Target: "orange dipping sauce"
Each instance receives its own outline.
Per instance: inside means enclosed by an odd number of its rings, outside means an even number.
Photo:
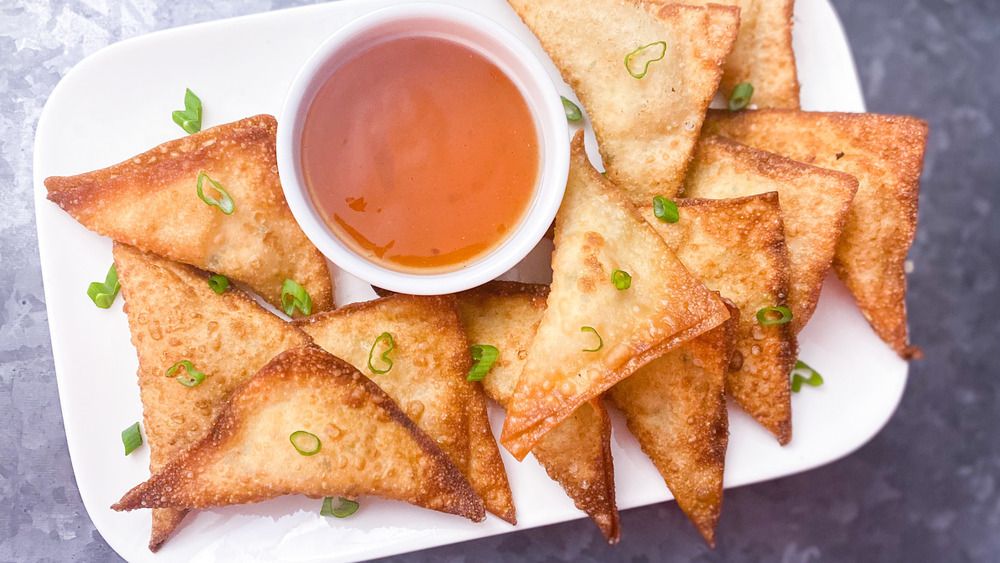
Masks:
[[[329,228],[349,247],[383,267],[402,272],[434,273],[456,270],[498,247],[518,225],[532,201],[539,173],[539,150],[534,118],[518,89],[503,72],[483,56],[458,43],[433,37],[404,37],[383,42],[345,63],[324,83],[309,108],[301,139],[301,162],[308,192]]]

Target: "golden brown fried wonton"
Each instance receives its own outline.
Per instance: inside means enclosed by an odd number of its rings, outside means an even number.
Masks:
[[[284,279],[293,279],[310,294],[314,313],[333,308],[333,288],[325,257],[311,244],[294,219],[286,203],[278,178],[275,151],[276,120],[266,114],[215,127],[165,143],[122,163],[104,169],[69,177],[50,177],[45,180],[49,198],[90,230],[147,251],[246,283],[265,300],[280,309]],[[231,195],[235,208],[230,216],[204,202],[197,194],[198,179],[202,173],[222,186]],[[202,179],[203,194],[216,200],[220,197],[209,180]]]
[[[205,436],[228,396],[276,355],[291,348],[311,343],[309,336],[264,309],[248,295],[233,287],[219,296],[207,284],[207,274],[196,269],[116,242],[113,252],[132,338],[139,360],[138,380],[143,407],[143,424],[150,449],[150,470],[154,473],[163,468],[170,459]],[[186,512],[173,509],[154,509],[150,549],[155,552],[169,537]],[[206,376],[204,381],[193,387],[182,385],[175,376],[187,374],[182,367],[170,377],[166,372],[178,362],[186,360]]]
[[[610,399],[625,415],[628,428],[651,459],[673,494],[679,506],[688,516],[710,546],[714,546],[715,530],[721,510],[725,456],[728,443],[728,419],[724,387],[736,341],[739,310],[728,302],[731,317],[724,324],[678,347],[640,369],[636,373],[615,385],[609,392]]]
[[[786,108],[797,109],[799,105],[799,90],[794,53],[792,47],[792,21],[794,0],[668,0],[677,3],[702,6],[712,4],[730,5],[740,7],[740,19],[739,32],[731,52],[726,59],[720,90],[728,101],[734,88],[740,83],[749,82],[754,88],[751,103],[761,108]],[[663,3],[669,3],[664,0],[657,0]]]
[[[745,144],[818,166],[851,174],[859,180],[859,186],[836,250],[833,267],[856,299],[860,309],[878,335],[905,359],[921,355],[919,349],[909,345],[905,300],[906,282],[904,268],[906,255],[915,235],[919,177],[922,169],[927,129],[926,123],[913,117],[866,114],[760,110],[735,113],[709,111],[705,135],[724,135]]]
[[[757,319],[757,312],[767,307],[788,306],[789,268],[782,230],[781,214],[776,193],[769,193],[728,200],[678,200],[680,220],[671,224],[656,219],[651,205],[640,209],[691,273],[699,278],[709,287],[734,302],[740,310],[735,367],[727,376],[726,392],[784,445],[790,441],[792,432],[789,376],[796,357],[796,342],[789,323],[764,326]]]
[[[598,399],[582,405],[539,441],[531,452],[553,480],[557,481],[579,509],[587,513],[598,525],[610,544],[616,544],[620,537],[619,517],[616,506],[613,464],[610,447],[611,429],[610,418]],[[527,353],[545,309],[548,286],[510,282],[492,282],[457,295],[459,306],[470,344],[488,344],[498,348],[499,355],[483,380],[483,386],[490,397],[506,408],[527,358]]]
[[[667,245],[627,201],[625,194],[596,171],[586,158],[581,130],[572,142],[570,172],[565,196],[556,217],[555,244],[552,260],[553,280],[545,311],[508,408],[501,442],[516,458],[522,459],[546,433],[581,406],[669,349],[722,323],[729,315],[722,301],[686,270]],[[617,290],[612,278],[615,269],[631,274],[630,288]]]
[[[147,481],[130,490],[113,508],[118,511],[145,508],[201,508],[258,502],[286,494],[302,494],[312,498],[374,495],[481,521],[485,513],[481,500],[447,456],[415,425],[381,389],[351,365],[312,345],[287,351],[272,360],[233,394],[205,438],[170,462]],[[303,456],[290,440],[292,433],[306,431],[320,440],[317,453]]]
[[[688,198],[732,198],[774,191],[778,193],[790,266],[791,283],[788,301],[793,312],[792,329],[796,334],[804,327],[814,311],[826,276],[832,262],[836,246],[858,185],[857,179],[850,175],[809,165],[744,145],[723,137],[707,137],[700,140],[686,177],[682,196]]]
[[[736,37],[739,19],[737,8],[719,6],[697,7],[677,5],[645,6],[638,2],[615,0],[507,0],[531,30],[579,98],[592,122],[608,178],[624,189],[637,204],[659,195],[671,196],[678,191],[706,110],[722,76],[722,64]],[[650,44],[634,56],[631,67],[625,67],[626,55]],[[650,63],[640,79],[646,61],[663,54],[661,59]]]
[[[297,321],[297,325],[313,337],[318,345],[355,366],[382,388],[418,426],[437,443],[467,478],[484,501],[488,510],[512,524],[516,522],[515,511],[506,473],[489,421],[481,386],[466,380],[471,364],[469,349],[453,296],[417,296],[398,294],[372,301],[352,304],[337,310]],[[391,366],[381,357],[388,347],[385,339],[372,350],[376,341],[384,332],[392,336],[393,348],[387,356]]]

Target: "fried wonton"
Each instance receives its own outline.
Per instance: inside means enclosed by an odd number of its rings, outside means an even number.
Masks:
[[[333,308],[333,287],[325,258],[303,233],[287,206],[278,177],[275,150],[276,120],[269,115],[259,115],[164,143],[147,152],[108,168],[69,177],[50,177],[45,180],[49,198],[90,230],[130,245],[243,282],[280,310],[283,281],[290,279],[301,285],[310,295],[314,313]],[[232,199],[234,208],[229,215],[199,198],[199,184],[205,198],[222,201],[223,195],[212,185],[217,182]]]
[[[739,310],[728,302],[731,317],[724,324],[684,344],[651,362],[612,388],[608,394],[611,400],[625,415],[628,427],[663,478],[680,506],[710,546],[714,547],[715,530],[721,510],[725,456],[728,443],[728,419],[725,396],[725,381],[736,342]]]
[[[784,108],[797,109],[799,105],[799,86],[792,43],[792,21],[794,0],[668,0],[677,3],[702,6],[712,4],[735,6],[740,8],[739,32],[732,49],[725,61],[720,90],[728,101],[735,86],[745,82],[750,83],[754,89],[751,103],[761,108]]]
[[[232,287],[219,296],[209,287],[206,272],[115,242],[113,253],[124,300],[133,344],[136,348],[139,362],[138,379],[143,407],[143,424],[150,449],[150,469],[153,474],[163,468],[170,459],[205,436],[228,395],[279,353],[312,342],[307,335],[264,309],[248,295]],[[154,552],[165,542],[184,516],[184,511],[169,509],[153,510],[152,534],[149,547]],[[187,370],[180,365],[171,377],[167,372],[181,361],[189,361],[193,369],[205,374],[205,380],[191,388],[181,384],[176,376],[188,376]]]
[[[587,513],[597,524],[610,544],[615,545],[620,539],[619,517],[616,506],[613,466],[610,447],[611,427],[610,418],[598,399],[582,405],[540,440],[531,451],[534,457],[552,479],[558,482],[577,507]],[[488,344],[498,348],[499,355],[482,381],[487,394],[505,408],[511,397],[527,357],[527,353],[545,309],[548,286],[510,282],[492,282],[457,295],[463,323],[471,344]]]
[[[744,145],[723,137],[707,137],[700,140],[686,177],[682,196],[688,198],[730,198],[774,191],[778,193],[784,226],[784,236],[789,257],[791,285],[788,300],[793,313],[792,330],[796,334],[803,328],[814,311],[833,258],[836,246],[858,185],[857,179],[847,174],[812,166]]]
[[[792,432],[789,375],[794,364],[797,350],[790,323],[762,325],[757,318],[758,311],[771,307],[788,307],[789,281],[789,264],[782,231],[782,218],[776,192],[725,200],[678,200],[680,220],[673,224],[656,219],[652,205],[640,209],[690,272],[724,297],[733,301],[740,311],[733,370],[726,377],[726,393],[784,445],[790,441]]]
[[[674,346],[722,323],[729,315],[721,300],[686,270],[667,245],[628,202],[626,195],[595,170],[587,159],[580,130],[572,142],[569,176],[565,196],[557,214],[552,262],[553,280],[545,311],[508,408],[501,442],[518,459],[522,459],[546,433],[584,404]],[[630,288],[618,290],[612,277],[617,269],[631,275]]]
[[[355,366],[382,388],[400,407],[449,457],[468,479],[490,512],[513,524],[516,520],[512,496],[498,446],[490,428],[482,387],[466,380],[471,364],[469,348],[453,296],[417,296],[398,294],[371,301],[354,304],[295,322],[299,327],[312,336],[318,345]]]
[[[608,178],[628,192],[633,201],[640,204],[656,195],[672,196],[679,190],[706,110],[722,76],[722,64],[734,41],[739,23],[738,8],[718,6],[698,7],[677,5],[645,6],[639,2],[616,0],[508,0],[561,72],[563,79],[574,89],[592,122]]]
[[[737,112],[709,112],[704,134],[730,137],[744,144],[780,154],[792,159],[853,175],[859,180],[859,186],[837,247],[833,267],[854,296],[861,310],[877,334],[905,359],[921,355],[919,349],[909,345],[905,300],[906,282],[904,269],[906,255],[913,240],[916,228],[919,177],[922,169],[927,130],[926,122],[912,117],[868,114],[806,112],[778,110],[760,110]]]
[[[285,494],[301,494],[313,498],[373,495],[482,521],[485,509],[470,485],[437,445],[421,431],[380,388],[351,365],[313,345],[286,351],[272,360],[231,396],[206,437],[171,461],[147,481],[131,489],[112,509],[121,510],[144,508],[200,508],[259,502]],[[297,432],[307,432],[317,439],[302,451],[290,437]]]

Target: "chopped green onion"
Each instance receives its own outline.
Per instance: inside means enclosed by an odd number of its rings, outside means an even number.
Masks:
[[[823,378],[812,368],[800,360],[797,360],[792,373],[791,391],[796,392],[800,392],[803,383],[816,387],[823,384]],[[799,371],[805,371],[810,374],[808,378],[794,372]]]
[[[88,288],[87,293],[97,307],[104,309],[110,308],[120,290],[120,286],[118,276],[115,265],[113,263],[106,276],[106,280],[103,284],[99,282],[92,282]]]
[[[581,332],[591,332],[597,336],[599,340],[599,343],[597,347],[592,349],[583,349],[583,351],[588,352],[595,352],[600,351],[603,347],[603,340],[597,331],[593,327],[587,326],[581,327]]]
[[[127,456],[140,446],[141,446],[143,442],[139,422],[136,423],[122,431],[121,436],[125,451],[125,455]]]
[[[202,106],[200,99],[190,89],[186,89],[184,101],[185,109],[172,112],[173,121],[177,124],[189,134],[197,133],[201,130]]]
[[[395,345],[392,335],[388,332],[383,332],[374,342],[371,349],[368,360],[368,367],[373,373],[380,374],[388,373],[391,369],[393,364],[392,360],[388,357],[389,353],[394,349]],[[382,360],[389,365],[383,370],[379,370],[372,365],[372,360],[377,346],[381,340],[388,340],[388,347],[381,355]]]
[[[499,350],[495,347],[491,345],[473,345],[470,350],[472,358],[475,363],[470,370],[467,377],[467,381],[481,381],[495,362],[499,354]]]
[[[766,326],[784,324],[790,322],[793,317],[791,310],[786,307],[780,306],[776,306],[774,307],[767,307],[762,309],[757,312],[756,317],[759,323]],[[774,319],[769,316],[772,312],[778,313],[782,316],[780,318]]]
[[[653,200],[654,212],[655,217],[662,221],[670,223],[676,223],[679,219],[679,213],[677,205],[674,201],[662,196],[655,196]]]
[[[730,98],[728,102],[728,107],[730,111],[739,111],[744,109],[749,105],[754,89],[750,83],[745,82],[736,86],[733,90]]]
[[[290,435],[289,439],[295,449],[303,456],[310,456],[314,455],[320,451],[322,445],[320,439],[314,434],[300,430],[294,432]]]
[[[843,152],[837,152],[835,156],[836,160],[840,160],[846,154]]]
[[[566,97],[560,96],[564,109],[567,120],[574,122],[582,120],[582,112],[578,106]]]
[[[206,173],[202,172],[197,179],[197,196],[208,205],[218,207],[225,215],[231,215],[235,209],[234,201],[225,189],[217,182],[209,177]],[[219,200],[214,199],[205,195],[203,189],[203,183],[206,178],[218,192],[221,196]]]
[[[625,290],[630,288],[631,284],[631,275],[626,271],[616,269],[612,273],[611,278],[617,290]]]
[[[208,280],[208,284],[213,291],[218,294],[221,294],[226,291],[229,285],[228,277],[218,274],[211,275]]]
[[[183,385],[189,387],[197,386],[205,380],[206,376],[205,374],[195,369],[191,361],[187,360],[182,360],[177,362],[167,370],[166,376],[173,376],[176,371],[182,366],[188,375],[180,375],[176,376],[177,381]]]
[[[649,65],[664,58],[667,46],[665,41],[658,41],[641,47],[629,53],[625,57],[625,65],[627,70],[631,76],[637,79],[640,79],[644,77],[648,71]],[[641,73],[634,72],[630,66],[631,58],[636,55],[653,46],[660,46],[661,52],[658,57],[648,59],[645,64]]]
[[[323,516],[332,516],[338,518],[345,518],[355,513],[358,509],[360,505],[355,501],[341,497],[336,498],[337,505],[334,505],[335,498],[325,496],[320,513]]]
[[[311,315],[311,298],[304,288],[294,281],[290,279],[285,279],[282,289],[281,300],[285,314],[291,317],[297,307],[306,316]]]

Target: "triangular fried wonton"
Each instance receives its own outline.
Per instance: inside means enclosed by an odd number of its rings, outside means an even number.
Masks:
[[[707,137],[700,140],[686,177],[682,196],[688,198],[731,198],[769,192],[778,192],[784,227],[784,234],[790,265],[790,290],[788,300],[793,313],[792,330],[797,334],[805,325],[814,311],[833,258],[836,246],[858,185],[857,179],[850,175],[809,165],[744,145],[723,137]]]
[[[298,326],[312,336],[318,345],[353,365],[382,388],[400,407],[404,413],[443,450],[466,477],[484,501],[488,510],[510,523],[516,522],[514,505],[505,469],[489,423],[482,387],[466,380],[472,363],[469,348],[453,296],[417,296],[398,294],[370,301],[352,304],[339,309],[295,322]]]
[[[904,262],[916,230],[919,175],[922,170],[927,130],[926,122],[912,117],[868,114],[806,112],[777,110],[760,110],[737,112],[708,112],[705,135],[724,135],[742,143],[814,165],[851,174],[859,180],[859,186],[837,247],[833,267],[854,296],[861,310],[877,334],[905,359],[920,355],[919,349],[909,345],[905,301],[906,283]]]
[[[598,399],[582,405],[541,439],[532,450],[534,457],[552,479],[558,482],[579,509],[587,513],[597,524],[610,544],[616,544],[620,537],[619,517],[616,506],[613,464],[610,447],[611,429],[610,418]],[[491,282],[477,288],[457,294],[460,311],[470,344],[488,344],[498,348],[498,356],[482,381],[486,393],[506,409],[527,358],[527,353],[545,309],[549,286],[508,282]]]
[[[206,437],[171,461],[147,481],[133,488],[112,508],[119,511],[153,507],[200,508],[259,502],[285,494],[302,494],[312,498],[374,495],[481,521],[484,517],[483,505],[467,481],[436,444],[421,431],[380,388],[351,365],[312,345],[287,351],[273,359],[231,396]],[[291,436],[299,431],[313,435],[304,449],[298,446]]]
[[[476,492],[482,499],[487,510],[512,525],[517,525],[515,508],[507,474],[496,440],[489,422],[489,416],[486,397],[480,385],[473,385],[475,391],[471,393],[468,405],[469,453],[468,469],[464,473]]]
[[[306,334],[267,311],[245,293],[232,287],[219,296],[207,283],[208,274],[186,265],[116,242],[113,251],[132,338],[139,360],[138,379],[143,407],[143,424],[150,450],[150,471],[156,473],[173,457],[205,436],[227,396],[280,352],[312,342]],[[169,537],[184,516],[183,510],[154,510],[150,549],[156,551]],[[176,376],[188,376],[187,370],[180,365],[170,377],[167,371],[181,361],[189,361],[192,368],[205,374],[205,380],[191,388],[181,384]]]
[[[739,19],[737,8],[719,6],[697,7],[676,5],[644,6],[638,2],[615,0],[508,0],[561,72],[563,79],[574,89],[592,122],[608,178],[625,190],[636,204],[658,195],[671,196],[679,190],[706,110],[722,76],[722,64],[736,37]]]
[[[720,326],[684,344],[651,362],[612,388],[609,393],[610,400],[625,414],[628,428],[651,459],[673,494],[680,508],[685,512],[709,545],[714,547],[715,530],[721,510],[725,456],[728,443],[728,419],[725,396],[725,379],[735,347],[739,310],[730,303],[730,319]]]
[[[333,308],[333,288],[325,257],[312,245],[294,219],[286,203],[278,177],[275,150],[276,120],[269,115],[258,115],[161,144],[147,152],[108,168],[69,177],[50,177],[45,180],[49,198],[90,230],[147,251],[246,283],[265,300],[281,310],[282,285],[287,278],[297,282],[309,293],[314,313]],[[224,198],[213,186],[214,181],[229,193],[234,207],[230,215],[202,200],[197,192],[200,180],[203,196],[214,201]]]
[[[569,177],[565,196],[557,214],[552,262],[553,280],[545,311],[508,408],[501,442],[518,459],[522,459],[547,432],[585,403],[674,346],[722,323],[729,315],[721,300],[686,270],[667,245],[628,202],[624,193],[597,172],[586,158],[581,130],[572,141]],[[613,277],[616,270],[627,272],[631,278],[629,289],[617,289]]]
[[[783,446],[791,440],[791,415],[789,375],[794,364],[797,348],[790,323],[762,325],[757,318],[758,311],[772,307],[788,307],[789,268],[782,230],[782,220],[777,193],[771,192],[741,198],[722,200],[678,200],[679,220],[673,224],[656,219],[652,206],[641,208],[642,212],[691,273],[699,278],[709,287],[734,302],[740,311],[737,345],[732,371],[727,375],[726,391],[740,406],[773,434]]]
[[[799,105],[799,86],[792,43],[793,0],[658,0],[658,3],[674,2],[683,4],[702,6],[712,4],[736,6],[740,8],[740,19],[739,32],[731,52],[726,59],[720,87],[720,91],[728,101],[735,86],[745,82],[754,87],[751,103],[761,108],[786,108],[797,109]]]

